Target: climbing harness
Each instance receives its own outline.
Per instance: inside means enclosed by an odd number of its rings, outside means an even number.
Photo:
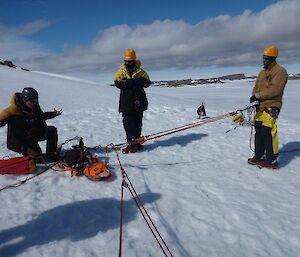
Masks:
[[[241,111],[236,114],[232,117],[232,121],[236,124],[242,126],[251,126],[252,124],[253,118],[253,114],[255,114],[255,108],[248,108],[248,109]]]
[[[235,130],[241,126],[250,126],[251,128],[250,130],[249,147],[252,152],[254,152],[254,150],[252,146],[253,141],[254,133],[253,134],[255,124],[256,106],[256,105],[252,106],[249,107],[252,107],[237,113],[232,117],[233,122],[236,124],[233,128],[227,130],[225,133],[228,133],[234,130]]]

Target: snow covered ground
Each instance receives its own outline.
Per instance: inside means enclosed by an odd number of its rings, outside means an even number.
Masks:
[[[234,127],[230,118],[147,142],[144,151],[134,154],[120,155],[124,167],[137,191],[142,198],[149,213],[174,255],[186,257],[252,256],[293,257],[300,256],[300,143],[299,126],[300,118],[298,113],[300,92],[299,81],[288,81],[284,97],[284,105],[278,121],[280,146],[280,169],[276,172],[247,165],[247,158],[253,156],[249,146],[250,127],[242,127],[226,132]],[[110,181],[95,183],[84,177],[74,178],[67,173],[51,170],[17,188],[0,192],[0,257],[18,256],[27,257],[54,256],[90,257],[94,256],[109,257],[118,255],[119,235],[121,176],[115,154],[109,153],[113,176]],[[91,146],[123,142],[125,137],[121,116],[118,112],[118,100],[119,92],[116,88],[91,82],[38,73],[22,71],[0,66],[0,109],[7,106],[13,93],[28,85],[40,91],[40,101],[43,111],[63,108],[63,115],[47,122],[58,128],[60,143],[75,136],[82,136],[86,145]],[[212,117],[242,108],[248,103],[254,81],[233,81],[222,84],[175,88],[148,88],[149,110],[144,113],[143,135],[149,134],[196,121],[196,110],[201,102],[205,101],[207,114]],[[129,192],[125,189],[125,200],[123,238],[123,256],[164,256],[141,216]],[[17,156],[6,148],[6,128],[0,128],[0,156]],[[0,188],[26,177],[2,175],[0,179]]]

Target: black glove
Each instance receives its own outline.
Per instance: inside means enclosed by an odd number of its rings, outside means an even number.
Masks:
[[[117,88],[122,89],[124,86],[125,88],[125,81],[123,80],[120,81],[116,80],[115,79],[114,83]]]
[[[144,77],[140,77],[136,79],[136,84],[137,84],[141,87],[143,87],[146,83],[146,79]]]
[[[125,83],[126,88],[129,88],[127,89],[132,88],[133,88],[135,83],[135,80],[133,79],[127,79]]]
[[[252,103],[256,101],[260,102],[259,101],[259,99],[254,95],[253,94],[250,98],[250,103]]]
[[[139,78],[132,79],[128,79],[126,82],[128,83],[129,87],[133,89],[134,90],[138,90],[142,89],[145,83],[145,79],[143,77],[139,77]]]
[[[142,89],[145,83],[145,79],[143,77],[139,77],[139,78],[134,79],[134,83],[132,88],[134,89],[132,90],[138,90]]]
[[[4,121],[0,121],[0,127],[2,127],[6,125],[6,122]]]
[[[140,78],[136,78],[135,81],[135,90],[149,87],[151,85],[151,81],[146,79],[143,77],[138,77]]]

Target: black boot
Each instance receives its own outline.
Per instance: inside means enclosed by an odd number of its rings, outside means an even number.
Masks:
[[[46,153],[45,155],[47,163],[48,162],[56,162],[60,160],[60,158],[59,154],[58,154],[55,152],[49,152],[51,153]]]

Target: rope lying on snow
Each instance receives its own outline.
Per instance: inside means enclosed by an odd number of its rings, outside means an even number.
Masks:
[[[221,120],[231,116],[237,115],[235,114],[242,112],[251,108],[255,108],[257,105],[256,103],[251,105],[247,106],[243,109],[239,109],[235,111],[224,114],[214,117],[184,125],[174,128],[151,134],[144,136],[142,136],[134,140],[133,142],[129,143],[126,142],[118,144],[110,144],[106,146],[103,146],[99,145],[93,148],[96,149],[102,149],[119,151],[126,147],[130,144],[138,144],[136,143],[142,144],[146,142],[147,141],[162,137],[168,135],[176,133],[185,130],[203,125]]]
[[[6,186],[0,189],[0,191],[6,190],[7,189],[14,188],[18,187],[27,182],[31,180],[40,175],[41,175],[56,165],[58,163],[53,163],[49,165],[47,165],[40,171],[31,176],[29,176],[26,178],[22,180],[12,184]]]
[[[121,194],[120,218],[120,226],[119,247],[119,257],[123,256],[122,255],[122,236],[123,218],[124,208],[123,210],[124,194],[124,188],[128,188],[135,202],[145,221],[152,233],[165,256],[168,256],[173,257],[173,255],[170,250],[166,243],[162,237],[158,230],[147,211],[145,208],[141,199],[138,195],[125,170],[120,160],[119,154],[115,150],[117,158],[122,177]],[[127,179],[129,183],[126,182]]]

